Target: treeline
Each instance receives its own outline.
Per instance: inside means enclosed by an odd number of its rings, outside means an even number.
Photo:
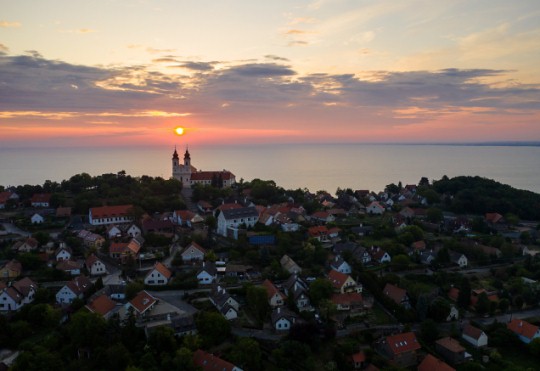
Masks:
[[[15,187],[15,191],[19,196],[24,205],[29,206],[32,195],[36,193],[51,193],[51,207],[67,206],[72,207],[74,213],[86,214],[89,208],[101,205],[109,205],[132,204],[150,213],[168,210],[183,209],[185,206],[180,196],[182,186],[181,182],[175,179],[164,179],[160,177],[152,177],[148,176],[134,177],[127,175],[125,171],[121,171],[115,174],[111,173],[94,176],[84,173],[75,175],[70,178],[59,183],[54,181],[47,180],[43,185],[25,185]]]
[[[530,191],[516,189],[508,185],[502,184],[493,180],[476,176],[462,176],[451,178],[444,176],[440,180],[434,181],[432,186],[435,191],[443,196],[442,199],[446,208],[456,213],[461,214],[469,213],[482,215],[491,212],[496,212],[502,215],[511,214],[516,214],[519,218],[527,220],[540,220],[540,195]]]

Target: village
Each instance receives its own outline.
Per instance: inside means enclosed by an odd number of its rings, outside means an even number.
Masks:
[[[432,180],[421,178],[418,184],[390,184],[382,191],[339,189],[333,195],[325,191],[285,190],[268,180],[237,181],[231,171],[203,172],[193,168],[188,150],[181,165],[176,149],[173,156],[173,177],[169,180],[148,177],[134,178],[122,172],[95,177],[82,173],[60,183],[47,181],[44,185],[0,188],[0,370],[61,369],[145,369],[260,370],[523,370],[534,369],[540,360],[540,298],[539,219],[528,211],[501,203],[500,210],[491,208],[487,199],[474,210],[462,200],[460,190],[488,180],[471,178]],[[529,192],[528,196],[538,211],[538,196]]]

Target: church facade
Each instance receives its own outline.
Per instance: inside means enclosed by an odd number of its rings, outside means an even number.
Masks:
[[[230,187],[236,182],[234,174],[227,170],[217,171],[198,171],[195,167],[191,165],[191,159],[189,151],[186,149],[184,156],[184,160],[183,164],[180,163],[179,156],[175,148],[172,159],[172,174],[173,178],[180,180],[185,188],[191,188],[191,186],[195,184],[210,185],[220,188],[225,187]]]

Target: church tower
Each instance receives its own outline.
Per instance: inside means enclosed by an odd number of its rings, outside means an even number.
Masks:
[[[191,166],[191,160],[190,155],[187,149],[184,157],[184,164],[179,163],[179,156],[175,146],[175,149],[172,158],[172,174],[173,178],[180,180],[182,183],[184,188],[190,188],[191,184],[191,175],[193,171],[197,170]]]

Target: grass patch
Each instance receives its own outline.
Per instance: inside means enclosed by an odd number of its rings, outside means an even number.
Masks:
[[[394,320],[377,304],[375,305],[374,305],[370,314],[368,318],[369,322],[375,325],[379,325],[392,324],[394,323]]]

